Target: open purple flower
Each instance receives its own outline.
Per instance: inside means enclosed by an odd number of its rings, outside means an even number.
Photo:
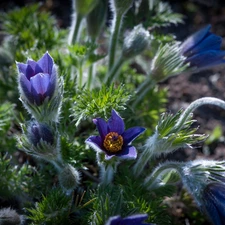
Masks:
[[[219,183],[211,183],[208,185],[206,187],[203,192],[203,197],[202,195],[203,203],[203,209],[209,217],[214,225],[225,225],[225,183],[221,183],[217,182]]]
[[[107,225],[152,225],[150,224],[145,224],[142,222],[148,218],[148,215],[146,214],[137,214],[139,215],[134,215],[124,218],[122,218],[119,216],[110,217],[106,224]]]
[[[115,156],[119,157],[122,159],[135,159],[137,156],[137,152],[135,147],[131,145],[132,141],[145,131],[145,128],[141,127],[134,127],[130,128],[125,131],[125,126],[122,118],[118,114],[115,110],[112,110],[111,116],[107,122],[101,118],[94,119],[93,121],[96,125],[100,136],[90,136],[85,142],[97,151],[101,151],[105,152],[105,159],[109,160],[110,159]]]
[[[28,62],[26,63],[17,63],[17,66],[19,74],[19,81],[21,94],[32,104],[34,104],[34,103],[39,106],[43,103],[46,98],[49,97],[49,100],[53,95],[55,90],[57,78],[56,69],[56,67],[51,56],[47,53],[45,53],[41,59],[36,62],[36,61],[30,59],[26,61]]]
[[[225,51],[220,50],[222,42],[222,38],[210,32],[211,25],[209,25],[195,33],[185,40],[180,47],[181,47],[181,53],[182,55],[187,57],[186,60],[187,63],[190,63],[190,66],[193,67],[201,68],[208,67],[216,65],[223,63],[225,63]]]

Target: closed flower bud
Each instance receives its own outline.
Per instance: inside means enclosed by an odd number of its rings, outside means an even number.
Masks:
[[[58,176],[59,182],[62,188],[63,188],[67,191],[71,191],[77,187],[79,183],[80,178],[79,175],[78,171],[72,166],[69,164],[68,164],[61,170]]]
[[[132,5],[133,4],[133,0],[113,0],[112,3],[114,7],[117,14],[124,15],[129,9]]]
[[[23,223],[22,215],[21,217],[15,210],[8,208],[4,208],[0,210],[0,225],[19,225]]]
[[[104,25],[106,21],[107,7],[107,2],[104,0],[100,0],[96,7],[88,14],[86,18],[87,24],[87,30],[89,35],[92,39],[96,39],[101,31],[101,30]]]
[[[57,128],[53,126],[57,126],[53,124],[52,123],[52,128],[48,125],[44,123],[38,123],[37,121],[33,121],[26,125],[22,125],[23,135],[21,135],[18,139],[19,147],[27,153],[36,157],[41,158],[47,161],[53,162],[55,166],[54,161],[59,161],[61,160],[60,149],[60,137],[58,133]]]
[[[148,47],[149,41],[149,32],[142,27],[142,25],[139,25],[135,27],[134,28],[130,33],[124,40],[122,52],[123,57],[127,59],[131,58],[141,53]]]
[[[79,15],[85,16],[92,11],[98,2],[100,0],[74,0],[75,2],[75,7],[76,13],[81,14]]]
[[[51,145],[54,143],[54,137],[52,132],[49,127],[45,124],[34,122],[33,123],[32,122],[28,128],[28,137],[32,144],[36,146],[42,140],[46,142]]]

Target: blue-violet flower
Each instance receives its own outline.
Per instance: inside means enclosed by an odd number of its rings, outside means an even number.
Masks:
[[[202,29],[192,35],[184,41],[180,47],[181,49],[181,54],[186,57],[186,61],[188,64],[189,62],[191,67],[203,68],[225,63],[225,51],[220,50],[222,42],[222,38],[210,32],[211,25],[208,25]]]
[[[19,72],[19,83],[21,94],[32,104],[36,103],[35,104],[39,106],[40,106],[48,96],[49,100],[53,95],[55,90],[57,80],[56,67],[51,56],[47,53],[45,53],[41,59],[37,61],[37,62],[31,59],[27,60],[27,63],[17,63],[17,67]]]
[[[225,201],[225,183],[221,183],[217,182],[218,183],[211,183],[208,185],[206,187],[203,192],[203,198],[202,198],[204,203],[203,205],[203,209],[209,217],[214,225],[225,225],[225,209],[224,205]]]
[[[106,224],[107,225],[152,225],[150,224],[145,224],[142,222],[148,218],[148,215],[146,214],[139,214],[135,215],[129,216],[125,218],[121,218],[120,216],[116,216],[110,217]]]
[[[105,159],[108,160],[115,156],[116,156],[122,159],[135,159],[137,156],[137,152],[134,146],[130,145],[132,141],[145,131],[145,128],[141,127],[134,127],[130,128],[125,131],[125,126],[122,118],[118,114],[114,109],[107,123],[103,118],[97,118],[93,120],[97,127],[100,136],[91,136],[85,141],[88,145],[98,152],[105,152]]]

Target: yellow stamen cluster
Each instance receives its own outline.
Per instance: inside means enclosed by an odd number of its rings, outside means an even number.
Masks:
[[[117,133],[115,132],[111,132],[107,134],[104,140],[103,147],[104,145],[105,149],[112,153],[115,153],[121,150],[123,145],[123,137]]]

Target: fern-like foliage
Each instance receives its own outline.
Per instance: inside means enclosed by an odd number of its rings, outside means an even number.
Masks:
[[[74,105],[72,109],[72,117],[73,115],[75,122],[76,120],[76,126],[78,126],[82,119],[92,119],[95,117],[99,117],[107,119],[111,113],[111,110],[114,109],[118,111],[124,110],[126,108],[126,104],[130,98],[131,94],[127,91],[124,85],[120,85],[116,88],[115,89],[114,84],[113,83],[110,87],[106,87],[104,84],[101,88],[101,89],[90,90],[86,90],[84,89],[80,91],[79,95],[76,96],[74,100]]]
[[[13,116],[14,105],[9,103],[5,103],[1,105],[0,106],[0,134],[3,135],[10,127]]]
[[[174,13],[171,8],[169,4],[165,2],[163,2],[159,0],[148,0],[149,4],[150,16],[149,14],[150,24],[148,24],[152,27],[156,27],[167,26],[171,24],[174,24],[183,23],[183,17],[182,15],[178,13]]]
[[[43,199],[35,206],[37,207],[32,209],[26,208],[29,213],[28,217],[33,225],[40,224],[51,225],[55,225],[70,224],[69,219],[71,200],[70,196],[65,195],[65,193],[63,193],[61,189],[56,188],[51,190],[47,196],[43,196]]]

